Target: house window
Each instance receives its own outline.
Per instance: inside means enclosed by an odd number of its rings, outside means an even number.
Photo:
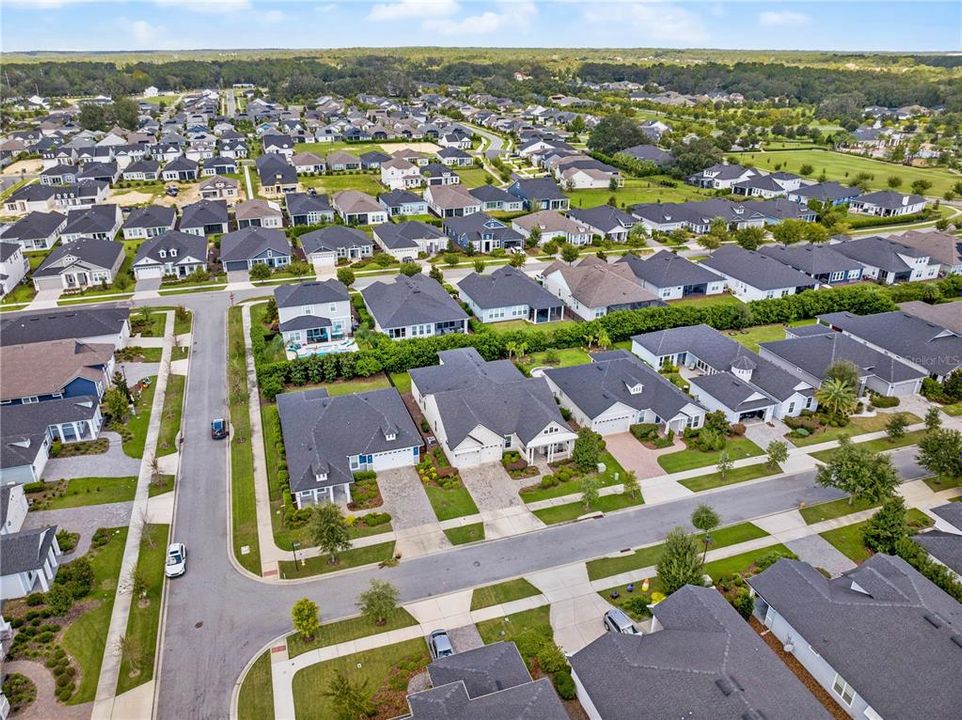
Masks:
[[[334,312],[336,311],[337,307],[336,303],[331,302],[329,306],[329,310],[332,312]]]
[[[838,695],[845,704],[850,707],[853,703],[855,691],[840,675],[836,673],[832,688],[836,695]]]
[[[351,470],[356,470],[359,468],[359,464],[358,457],[353,455],[350,459],[350,466]]]
[[[511,447],[512,445],[512,439],[511,435],[505,435],[504,438],[504,446],[506,449]]]
[[[34,404],[39,402],[38,396],[29,396],[21,399],[22,404]]]

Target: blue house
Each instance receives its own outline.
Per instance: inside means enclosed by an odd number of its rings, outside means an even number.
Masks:
[[[110,343],[86,343],[71,339],[0,347],[0,364],[3,368],[0,378],[0,404],[5,405],[29,404],[58,399],[85,396],[94,397],[99,401],[110,384],[114,368],[114,345]]]

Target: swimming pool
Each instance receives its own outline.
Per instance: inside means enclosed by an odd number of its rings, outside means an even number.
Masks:
[[[309,345],[305,346],[297,345],[289,345],[287,349],[288,355],[293,354],[296,358],[307,357],[314,355],[323,355],[335,353],[354,352],[358,350],[357,345],[354,340],[346,340],[338,343],[326,343],[322,345]]]

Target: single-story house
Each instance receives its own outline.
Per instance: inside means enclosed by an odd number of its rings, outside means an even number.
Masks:
[[[16,190],[4,200],[6,212],[20,214],[34,211],[47,212],[56,209],[60,204],[57,198],[59,189],[34,183],[23,186]]]
[[[23,488],[18,484],[2,483],[0,487],[0,535],[19,532],[28,513],[29,507]],[[0,466],[0,473],[4,468]]]
[[[17,242],[26,250],[43,250],[52,248],[60,238],[61,233],[67,222],[67,215],[57,212],[39,212],[33,211],[6,228],[0,237],[5,242]]]
[[[912,281],[929,280],[938,277],[940,266],[937,261],[931,261],[927,251],[903,244],[894,239],[877,236],[870,236],[835,243],[830,247],[863,266],[862,277],[888,284]]]
[[[284,196],[291,226],[313,225],[334,222],[335,214],[330,204],[328,196],[324,194],[300,193],[291,193]]]
[[[844,186],[836,182],[829,181],[811,185],[803,186],[789,192],[787,198],[792,201],[806,205],[812,200],[833,206],[851,204],[861,193],[860,188]]]
[[[642,144],[644,145],[638,145],[622,150],[618,153],[629,157],[640,162],[646,162],[651,163],[660,168],[668,167],[674,163],[674,158],[671,153],[653,145]]]
[[[352,261],[373,256],[373,242],[370,236],[356,228],[339,225],[334,225],[300,235],[300,243],[309,262],[317,262],[328,265],[334,265],[338,259],[344,258]]]
[[[254,227],[248,227],[227,233],[221,238],[220,257],[226,271],[248,270],[257,264],[265,264],[271,268],[283,267],[291,262],[292,249],[290,243],[282,230]]]
[[[374,239],[383,250],[401,261],[417,258],[420,253],[432,255],[448,248],[448,237],[437,228],[420,221],[407,221],[399,223],[386,223],[374,226],[373,231]]]
[[[226,202],[222,200],[209,200],[205,199],[183,207],[179,228],[183,232],[202,236],[227,233],[229,228],[229,216]]]
[[[364,301],[374,320],[376,331],[386,333],[392,340],[468,332],[468,316],[457,302],[438,282],[423,274],[411,276],[400,275],[392,282],[376,281],[361,291]]]
[[[593,236],[597,236],[615,242],[625,242],[631,230],[637,221],[634,216],[610,205],[601,205],[596,207],[581,209],[573,209],[568,212],[568,217],[586,226]]]
[[[120,206],[112,204],[107,204],[69,210],[67,214],[67,220],[61,235],[62,243],[75,241],[84,238],[96,239],[108,241],[113,240],[119,231],[123,222],[123,216]]]
[[[437,154],[440,162],[446,166],[453,167],[468,167],[474,164],[474,158],[462,149],[453,147],[443,147]]]
[[[140,245],[132,265],[132,269],[137,280],[167,276],[173,276],[183,279],[198,270],[207,270],[207,242],[206,237],[178,231],[171,231],[162,235],[150,238]]]
[[[713,252],[710,257],[701,261],[702,265],[725,279],[727,288],[739,299],[744,302],[793,295],[808,289],[814,289],[817,284],[815,279],[763,253],[747,250],[735,245],[725,245]]]
[[[117,349],[123,347],[130,335],[129,307],[101,307],[76,306],[68,308],[0,315],[0,346],[17,345],[71,339],[88,344],[110,343]]]
[[[362,192],[354,190],[344,190],[333,194],[333,208],[345,223],[355,225],[375,225],[389,221],[387,213],[374,197]]]
[[[962,274],[962,239],[948,232],[928,231],[912,231],[893,236],[889,239],[928,255],[930,264],[939,263],[939,273],[943,275]]]
[[[407,190],[393,190],[378,195],[378,202],[387,212],[390,217],[414,215],[428,215],[428,206],[426,201],[420,196]]]
[[[113,282],[124,261],[124,247],[121,243],[105,240],[84,237],[72,242],[63,242],[51,252],[34,272],[32,277],[36,290],[60,289],[69,290],[80,290],[94,285],[109,284]]]
[[[265,193],[273,195],[283,195],[296,192],[298,187],[298,178],[296,169],[285,161],[281,154],[266,154],[257,158],[256,165],[261,188]]]
[[[884,190],[860,195],[850,203],[850,212],[887,217],[892,217],[919,213],[925,208],[926,200],[922,195],[903,195],[891,190]]]
[[[222,176],[237,173],[238,169],[236,159],[222,156],[216,156],[204,160],[203,166],[201,172],[202,177]]]
[[[124,222],[122,227],[124,240],[129,240],[151,238],[168,232],[174,228],[176,221],[176,210],[172,207],[151,205],[145,207],[132,209]]]
[[[424,198],[427,202],[430,210],[441,218],[446,218],[467,216],[481,211],[481,201],[474,197],[467,188],[459,184],[453,185],[429,185],[424,192]]]
[[[277,203],[259,198],[242,201],[233,206],[238,229],[247,227],[260,227],[278,229],[283,227],[283,213]]]
[[[488,274],[471,273],[458,283],[459,298],[468,305],[479,320],[486,323],[521,319],[537,324],[564,319],[564,303],[532,279],[521,270],[510,266],[503,266]]]
[[[311,174],[318,174],[326,172],[326,163],[324,159],[318,155],[308,152],[303,152],[292,155],[291,163],[298,174],[310,173]]]
[[[164,166],[161,175],[164,182],[183,182],[196,181],[199,177],[199,166],[197,162],[184,157],[176,157]]]
[[[521,234],[501,220],[493,218],[482,212],[477,212],[464,216],[447,217],[443,224],[443,230],[449,238],[462,248],[472,247],[477,252],[488,253],[497,249],[512,250],[518,248],[523,248],[524,240]]]
[[[668,251],[659,251],[646,259],[630,255],[623,256],[617,263],[627,265],[645,288],[649,290],[665,301],[685,298],[720,294],[724,291],[726,282],[723,277],[697,263],[693,263],[685,258]]]
[[[361,163],[361,169],[366,170],[379,170],[382,164],[392,159],[392,156],[380,151],[368,151],[359,156]]]
[[[743,182],[758,174],[756,170],[736,164],[716,164],[697,173],[687,178],[686,182],[695,186],[708,189],[729,189],[737,183]]]
[[[133,162],[124,169],[121,176],[124,181],[154,182],[160,179],[160,170],[161,166],[159,161],[154,159],[142,159]]]
[[[0,356],[4,369],[0,382],[0,403],[7,405],[29,404],[61,399],[92,395],[98,401],[110,385],[114,368],[114,347],[110,344],[88,344],[69,339],[19,345],[0,345]]]
[[[757,252],[772,258],[809,276],[820,284],[833,285],[861,281],[863,272],[863,265],[839,251],[836,246],[828,244],[802,244],[789,246],[775,245],[765,245],[759,248]]]
[[[41,528],[21,531],[15,533],[0,535],[0,598],[5,600],[23,597],[35,592],[45,592],[49,590],[57,573],[62,553],[56,538],[57,526],[49,526]]]
[[[665,304],[654,293],[646,289],[626,264],[609,264],[597,258],[590,257],[582,259],[576,266],[558,261],[553,263],[541,272],[545,289],[562,300],[579,318],[591,320],[615,311],[634,309]]]
[[[349,153],[342,151],[336,151],[329,154],[326,159],[327,170],[331,172],[348,171],[357,171],[361,169],[361,160],[357,157]]]
[[[587,245],[592,241],[592,231],[587,225],[553,210],[543,210],[512,219],[512,227],[526,239],[530,237],[532,232],[536,230],[540,233],[539,245],[550,241],[559,240],[576,246]]]
[[[346,286],[334,279],[315,281],[292,285],[281,285],[273,291],[278,310],[279,328],[286,346],[295,343],[299,345],[324,343],[343,339],[352,335],[352,319],[350,297]]]
[[[0,297],[4,297],[23,281],[29,270],[29,262],[24,254],[22,245],[16,242],[0,240]]]

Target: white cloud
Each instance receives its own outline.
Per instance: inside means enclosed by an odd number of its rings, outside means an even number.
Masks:
[[[498,31],[511,30],[525,30],[538,14],[537,6],[532,2],[500,2],[497,7],[497,11],[487,11],[477,15],[468,16],[461,19],[447,18],[428,18],[422,24],[423,28],[428,31],[444,35],[473,35],[490,34]]]
[[[624,3],[600,3],[588,5],[584,12],[584,18],[589,22],[619,28],[630,26],[632,30],[655,46],[672,47],[682,44],[688,45],[707,42],[709,34],[700,15],[670,2],[626,2]]]
[[[130,27],[130,31],[136,41],[142,44],[149,43],[155,40],[162,29],[144,20],[139,20],[131,23]]]
[[[444,17],[448,17],[457,13],[460,8],[456,0],[399,0],[395,2],[374,4],[366,19],[379,22],[407,19],[422,19]]]
[[[162,7],[176,7],[202,14],[225,14],[248,10],[252,7],[250,0],[153,0],[156,4]]]
[[[778,26],[801,26],[808,25],[811,21],[811,17],[805,13],[788,10],[782,10],[780,11],[765,11],[760,13],[758,19],[760,25],[773,27]]]

